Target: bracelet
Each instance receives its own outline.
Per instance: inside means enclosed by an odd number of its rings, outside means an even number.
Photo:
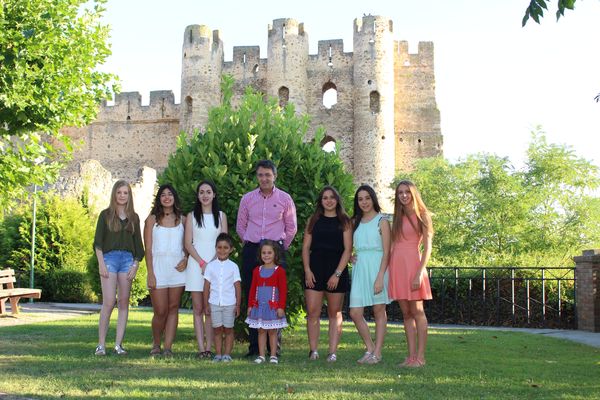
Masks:
[[[338,278],[342,277],[341,276],[343,271],[337,270],[336,268],[335,275]]]

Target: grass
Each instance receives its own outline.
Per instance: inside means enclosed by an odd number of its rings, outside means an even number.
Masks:
[[[362,355],[363,348],[351,323],[345,323],[337,364],[326,364],[326,335],[322,334],[321,359],[315,362],[307,360],[307,342],[305,329],[288,330],[283,333],[284,353],[280,365],[255,365],[242,358],[247,347],[245,343],[236,343],[231,364],[217,364],[193,358],[196,350],[190,314],[181,315],[174,359],[152,359],[148,355],[151,346],[150,327],[151,312],[135,311],[130,314],[125,346],[131,353],[125,357],[109,356],[102,358],[94,357],[93,351],[97,341],[97,315],[68,320],[0,328],[0,392],[36,398],[90,399],[94,398],[239,399],[464,399],[600,399],[600,349],[543,336],[510,332],[465,330],[430,329],[427,366],[421,369],[400,369],[396,365],[405,355],[405,343],[402,328],[394,325],[389,327],[382,363],[375,365],[359,365],[354,361]],[[114,338],[114,320],[108,338]]]

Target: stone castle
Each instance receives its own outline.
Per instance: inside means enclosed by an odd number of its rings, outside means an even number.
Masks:
[[[276,19],[268,29],[267,59],[261,58],[259,46],[238,46],[233,48],[233,61],[224,61],[223,43],[218,30],[212,31],[205,25],[190,25],[184,31],[182,55],[181,100],[177,105],[172,91],[152,91],[149,106],[142,106],[139,92],[118,93],[112,106],[102,105],[95,122],[82,128],[66,128],[62,131],[83,145],[74,153],[74,159],[63,175],[66,181],[80,174],[81,164],[87,160],[96,160],[115,177],[136,181],[141,167],[146,166],[161,171],[166,166],[169,154],[174,151],[179,132],[202,129],[207,120],[208,110],[220,102],[220,82],[222,73],[234,76],[237,99],[248,85],[270,96],[278,97],[281,105],[292,101],[298,113],[311,114],[311,129],[306,139],[310,140],[318,125],[326,128],[324,144],[333,141],[339,144],[340,155],[357,183],[369,183],[379,192],[389,195],[388,187],[398,169],[410,169],[415,159],[441,155],[443,139],[440,128],[440,113],[436,106],[433,42],[420,42],[417,54],[409,54],[407,42],[393,40],[393,22],[385,17],[368,15],[354,21],[353,52],[343,52],[343,40],[319,40],[317,54],[310,55],[308,37],[303,24],[291,19]],[[323,101],[327,93],[338,101],[332,105]]]

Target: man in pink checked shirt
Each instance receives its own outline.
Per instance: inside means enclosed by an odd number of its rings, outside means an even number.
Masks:
[[[244,244],[242,252],[242,286],[247,302],[251,282],[253,269],[258,265],[258,251],[261,240],[269,239],[277,242],[281,247],[281,266],[286,269],[285,253],[292,241],[297,231],[297,222],[295,205],[289,194],[275,187],[275,182],[277,175],[277,168],[271,160],[262,160],[257,163],[256,174],[259,185],[257,189],[247,193],[242,197],[238,211],[236,230]],[[246,356],[250,357],[258,354],[258,337],[256,329],[249,329],[249,350]]]

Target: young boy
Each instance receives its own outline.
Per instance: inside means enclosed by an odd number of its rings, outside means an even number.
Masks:
[[[234,339],[233,327],[235,318],[240,315],[241,291],[241,280],[238,266],[228,258],[233,249],[232,237],[226,233],[220,233],[216,240],[216,254],[217,258],[207,264],[204,274],[204,307],[206,315],[212,315],[212,326],[214,330],[215,356],[212,362],[228,362],[232,361],[231,355]]]

